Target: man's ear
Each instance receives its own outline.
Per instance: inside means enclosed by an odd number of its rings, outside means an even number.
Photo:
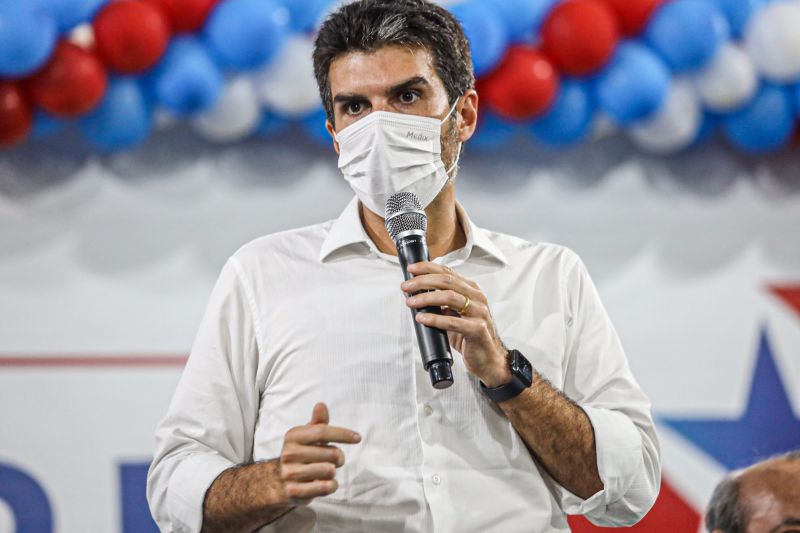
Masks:
[[[331,137],[333,142],[333,146],[338,156],[339,152],[340,154],[340,149],[339,144],[335,137],[335,129],[332,123],[328,120],[326,120],[326,128]]]
[[[457,109],[459,120],[459,133],[458,137],[460,142],[466,142],[472,137],[476,129],[478,120],[478,113],[479,97],[477,91],[471,89],[464,95],[462,103]]]

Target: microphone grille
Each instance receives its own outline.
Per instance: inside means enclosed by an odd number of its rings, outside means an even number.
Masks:
[[[427,217],[424,212],[418,198],[414,193],[408,192],[399,192],[390,196],[386,203],[386,228],[393,241],[396,237],[404,232],[413,230],[426,232],[427,228]]]

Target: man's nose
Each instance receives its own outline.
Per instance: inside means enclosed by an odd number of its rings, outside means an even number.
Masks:
[[[389,99],[385,98],[381,98],[377,99],[373,99],[371,107],[373,111],[387,111],[391,112],[393,110],[390,104]]]

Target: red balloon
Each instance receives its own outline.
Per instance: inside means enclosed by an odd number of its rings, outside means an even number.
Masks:
[[[93,109],[102,101],[107,85],[107,75],[101,62],[94,54],[70,42],[61,41],[52,57],[45,67],[27,80],[26,86],[35,104],[51,114],[59,117],[72,118],[83,114]]]
[[[664,0],[604,0],[605,4],[615,13],[622,34],[629,37],[639,34],[644,29],[658,7],[662,4]]]
[[[510,48],[498,68],[479,82],[478,90],[490,109],[503,118],[514,120],[531,119],[543,113],[554,102],[559,86],[559,76],[549,59],[540,52],[524,45],[515,45]]]
[[[567,0],[555,7],[543,24],[542,33],[542,49],[553,61],[560,70],[568,75],[583,76],[596,72],[608,62],[616,48],[619,40],[618,24],[613,11],[601,0]]]
[[[0,81],[0,146],[5,147],[13,145],[25,139],[31,130],[33,122],[33,112],[30,106],[26,101],[23,92],[17,83],[9,81]]]
[[[213,9],[220,0],[148,0],[148,1],[161,7],[166,14],[174,32],[179,33],[190,33],[198,31],[205,23]]]
[[[104,6],[93,22],[97,51],[103,60],[111,69],[123,74],[138,74],[154,66],[162,57],[169,43],[170,33],[169,23],[164,13],[158,6],[139,0],[117,0]]]

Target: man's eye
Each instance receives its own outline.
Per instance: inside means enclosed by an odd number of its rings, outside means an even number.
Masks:
[[[400,95],[400,101],[404,104],[412,104],[418,100],[419,96],[416,92],[412,91],[406,91]]]
[[[348,104],[346,110],[348,114],[355,115],[359,114],[363,109],[363,105],[361,103],[357,102],[353,102]]]

